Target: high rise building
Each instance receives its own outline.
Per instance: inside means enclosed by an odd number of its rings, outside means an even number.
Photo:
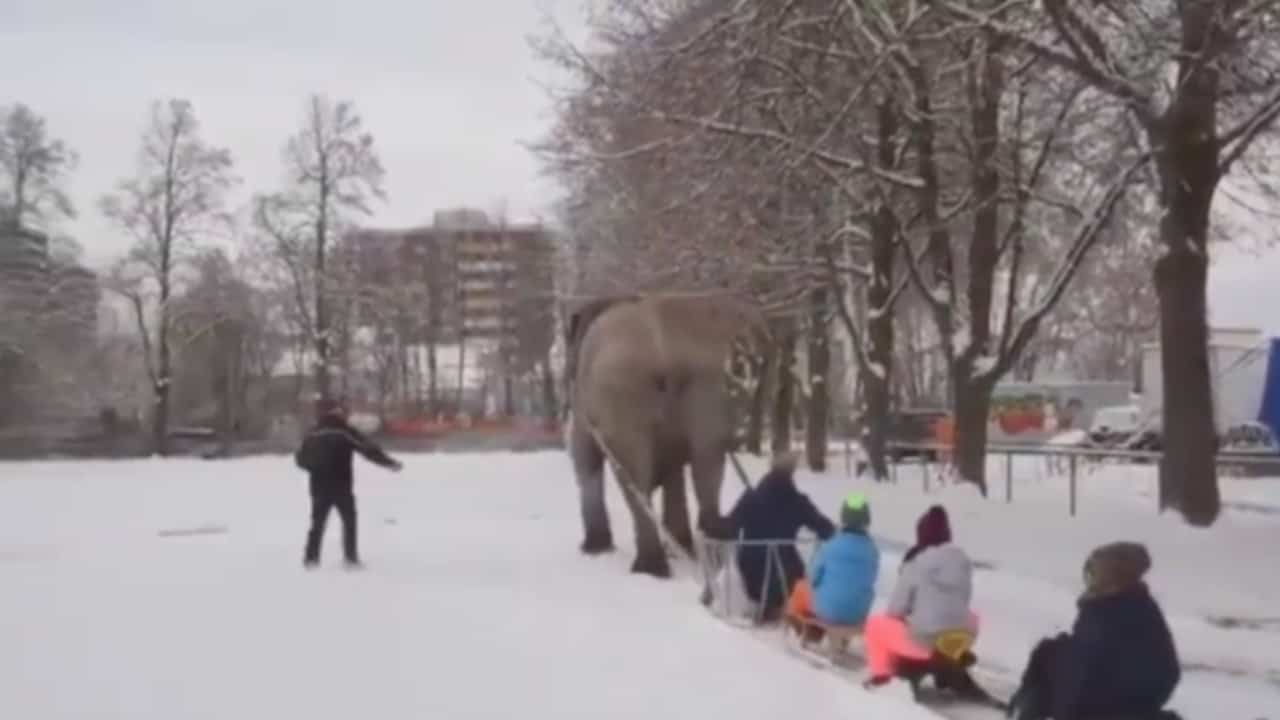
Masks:
[[[510,361],[521,367],[543,354],[551,343],[554,303],[554,247],[548,230],[541,225],[492,223],[482,212],[464,209],[437,213],[433,225],[399,230],[364,229],[349,236],[362,284],[381,288],[419,285],[420,340],[429,340],[422,335],[433,334],[435,342],[452,343],[464,338],[494,341],[511,352]]]

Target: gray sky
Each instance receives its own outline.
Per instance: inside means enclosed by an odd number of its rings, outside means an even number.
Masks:
[[[0,103],[23,101],[48,118],[51,131],[74,146],[83,159],[71,188],[81,216],[66,228],[85,246],[90,263],[99,264],[125,249],[126,240],[99,215],[96,199],[133,168],[137,140],[151,100],[176,95],[193,101],[208,139],[233,150],[244,185],[238,201],[279,184],[281,145],[299,125],[305,98],[312,90],[355,101],[375,139],[388,172],[389,199],[368,223],[389,226],[427,222],[434,210],[465,204],[489,210],[504,204],[513,221],[547,213],[556,186],[538,175],[535,159],[517,143],[537,138],[548,125],[548,102],[535,79],[548,80],[546,67],[534,63],[525,36],[538,30],[545,10],[557,18],[575,38],[581,38],[585,0],[233,0],[193,3],[186,0],[0,0],[0,66],[6,69]],[[1252,325],[1280,334],[1280,254],[1258,247],[1277,237],[1275,219],[1236,218],[1248,249],[1220,248],[1210,282],[1214,323]]]
[[[545,80],[549,71],[533,60],[525,36],[539,30],[544,11],[550,11],[571,33],[582,34],[582,0],[221,0],[0,0],[0,67],[6,68],[0,104],[22,101],[47,118],[52,133],[70,143],[82,156],[71,189],[81,215],[66,227],[85,247],[89,262],[99,263],[124,249],[126,241],[98,212],[97,199],[133,169],[138,137],[152,100],[176,95],[192,100],[208,140],[231,149],[244,182],[238,201],[246,200],[249,192],[275,189],[279,185],[281,147],[301,121],[305,97],[314,90],[355,102],[375,140],[387,171],[388,202],[377,210],[371,224],[397,225],[427,222],[435,209],[465,205],[491,210],[503,203],[513,221],[546,215],[557,188],[538,174],[536,161],[518,142],[536,139],[548,124],[548,101],[536,79]]]

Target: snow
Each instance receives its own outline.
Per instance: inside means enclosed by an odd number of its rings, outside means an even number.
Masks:
[[[685,579],[662,581],[630,574],[630,528],[621,500],[611,488],[612,515],[621,553],[594,558],[582,557],[575,485],[563,452],[532,454],[409,456],[400,476],[362,466],[356,479],[366,571],[352,574],[340,569],[337,517],[331,518],[322,569],[308,574],[298,566],[307,513],[305,482],[285,456],[219,461],[179,460],[5,464],[0,478],[0,718],[69,718],[480,718],[758,719],[855,717],[924,720],[934,715],[892,693],[872,695],[786,656],[779,646],[714,620],[696,600],[699,587]]]
[[[298,565],[307,512],[304,480],[284,456],[219,461],[163,460],[5,464],[0,471],[0,704],[0,718],[442,717],[505,718],[533,713],[540,718],[696,718],[861,717],[914,720],[936,716],[907,701],[898,685],[867,694],[852,681],[788,658],[776,631],[753,633],[716,621],[696,600],[700,587],[683,577],[663,582],[630,574],[630,521],[616,488],[610,484],[610,509],[620,553],[590,559],[579,554],[578,502],[567,456],[553,453],[409,455],[399,476],[365,466],[357,470],[364,573],[340,570],[338,518],[331,518],[323,569],[307,574]],[[1006,502],[1003,457],[990,460],[990,500],[968,488],[942,484],[918,466],[899,467],[895,484],[851,480],[838,460],[829,474],[800,473],[799,482],[831,514],[850,488],[866,490],[873,507],[873,530],[885,555],[877,590],[884,602],[919,514],[935,501],[948,506],[956,538],[980,564],[975,602],[984,619],[978,646],[981,676],[1012,684],[1036,639],[1070,626],[1085,553],[1099,543],[1121,538],[1145,541],[1155,559],[1149,582],[1170,618],[1186,670],[1173,704],[1186,718],[1280,718],[1279,577],[1273,570],[1280,529],[1280,481],[1225,478],[1223,518],[1211,529],[1195,529],[1155,510],[1151,467],[1080,466],[1077,517],[1067,514],[1067,481],[1043,458],[1019,458],[1011,464],[1013,497]],[[730,475],[723,490],[726,504],[736,498],[741,485]],[[742,457],[753,476],[764,470],[764,460]]]
[[[886,376],[886,370],[884,365],[876,361],[867,361],[867,369],[880,380],[884,380]]]
[[[976,358],[973,363],[971,375],[972,378],[978,378],[991,374],[997,363],[997,358],[989,355],[983,355]]]
[[[1071,429],[1054,434],[1048,439],[1047,444],[1054,446],[1062,446],[1071,447],[1083,445],[1088,439],[1089,435],[1087,431],[1080,429]]]

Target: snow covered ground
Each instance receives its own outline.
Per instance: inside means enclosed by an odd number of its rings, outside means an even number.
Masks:
[[[351,574],[340,569],[336,518],[332,518],[323,569],[306,574],[299,564],[307,511],[304,480],[284,458],[19,464],[0,465],[0,718],[28,720],[87,717],[170,720],[177,718],[371,718],[502,718],[679,720],[871,717],[889,720],[925,720],[933,715],[896,697],[867,695],[711,618],[696,601],[697,588],[685,581],[662,582],[628,574],[629,552],[589,560],[578,554],[579,528],[574,486],[563,453],[407,456],[405,473],[393,475],[368,467],[358,470],[363,549],[369,570]],[[620,542],[628,537],[629,522],[616,509]],[[167,532],[221,528],[226,532],[172,536]]]
[[[713,621],[696,601],[698,587],[681,579],[664,582],[630,575],[630,525],[616,488],[609,489],[619,555],[585,559],[576,550],[580,532],[575,490],[563,452],[408,456],[402,475],[360,467],[358,483],[366,572],[346,573],[339,566],[337,517],[332,518],[323,569],[305,574],[298,565],[307,512],[304,481],[285,458],[10,464],[0,469],[0,718],[242,718],[267,717],[478,718],[696,718],[863,717],[897,720],[934,717],[890,688],[871,694],[786,656],[776,635],[762,638]],[[1232,510],[1211,530],[1192,529],[1156,512],[1144,471],[1107,469],[1081,477],[1078,516],[1068,517],[1064,481],[1030,465],[1016,465],[1014,502],[1003,500],[1003,465],[993,464],[993,500],[931,480],[928,493],[916,467],[902,468],[897,485],[865,485],[848,477],[837,457],[828,475],[801,474],[801,484],[831,513],[850,487],[864,487],[873,499],[873,526],[886,554],[880,591],[887,594],[898,554],[912,538],[915,519],[932,501],[948,505],[958,540],[985,566],[976,580],[984,627],[977,649],[987,670],[1015,676],[1034,640],[1071,623],[1084,554],[1099,542],[1123,538],[1147,542],[1155,557],[1150,582],[1170,616],[1187,670],[1175,703],[1188,720],[1280,718],[1280,578],[1275,574],[1280,515]],[[1229,481],[1226,494],[1270,503],[1274,481]],[[730,476],[723,497],[732,502],[741,486]]]

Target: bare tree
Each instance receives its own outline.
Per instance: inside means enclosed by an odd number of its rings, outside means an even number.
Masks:
[[[308,100],[302,129],[286,143],[284,156],[288,187],[282,192],[255,198],[255,222],[274,242],[279,260],[286,264],[295,314],[304,330],[312,351],[315,391],[320,399],[332,396],[332,366],[335,352],[333,282],[330,253],[352,215],[370,215],[372,200],[385,198],[384,184],[385,171],[375,150],[373,136],[366,131],[354,105],[348,101],[333,102],[318,94]]]
[[[74,207],[64,187],[68,175],[78,165],[78,156],[62,140],[49,137],[45,120],[22,103],[8,108],[0,108],[0,171],[3,175],[3,183],[0,187],[0,226],[6,218],[19,227],[35,227],[44,225],[58,217],[75,217]]]
[[[173,335],[175,347],[175,379],[172,392],[175,415],[185,410],[218,430],[223,452],[228,454],[233,441],[252,434],[263,435],[267,429],[262,421],[267,414],[263,408],[250,408],[251,390],[265,397],[272,369],[278,360],[282,349],[270,326],[269,305],[263,293],[248,282],[243,265],[238,265],[223,249],[215,248],[201,253],[192,260],[192,282],[173,302]]]
[[[232,158],[228,150],[210,145],[203,139],[193,106],[187,100],[175,99],[152,104],[148,126],[143,132],[135,177],[120,181],[115,192],[102,198],[102,212],[135,241],[127,256],[115,267],[111,288],[127,299],[132,307],[143,352],[143,362],[153,393],[152,424],[153,450],[162,456],[167,452],[173,349],[171,345],[173,322],[171,303],[176,293],[181,265],[202,242],[227,228],[230,219],[224,208],[226,193],[238,181],[232,173]]]
[[[842,303],[865,288],[865,319],[844,308],[840,315],[848,333],[857,336],[855,357],[881,430],[893,391],[893,307],[910,277],[922,291],[948,376],[958,418],[958,460],[961,477],[984,487],[987,420],[992,389],[1031,341],[1093,247],[1129,183],[1086,183],[1071,196],[1052,192],[1044,178],[1109,161],[1098,175],[1127,179],[1138,171],[1138,159],[1118,143],[1096,153],[1072,154],[1074,144],[1117,117],[1099,118],[1079,82],[1028,65],[1029,53],[925,3],[837,2],[833,0],[730,3],[707,0],[679,7],[646,0],[621,0],[610,6],[606,52],[589,55],[562,42],[551,56],[583,77],[584,89],[563,115],[590,151],[577,154],[595,160],[582,184],[585,205],[635,186],[657,195],[642,217],[649,222],[662,199],[704,197],[688,180],[707,178],[705,198],[733,187],[718,207],[732,208],[760,232],[747,252],[753,275],[785,276],[803,297],[814,291],[815,275],[839,286]],[[1047,239],[1039,221],[1052,213],[1065,214],[1059,260],[1039,274],[1029,273],[1023,258]],[[622,162],[635,165],[643,158],[650,182],[605,183]],[[769,167],[768,183],[736,182],[739,168]],[[825,211],[833,197],[850,210],[841,216]],[[906,272],[896,270],[895,259],[905,247]],[[655,243],[639,243],[645,254],[655,254]],[[623,132],[628,125],[645,127],[646,133]],[[726,214],[705,214],[723,225]],[[884,137],[865,131],[881,125]]]
[[[1028,51],[1048,65],[1070,72],[1126,110],[1153,157],[1151,165],[1162,213],[1159,228],[1164,252],[1154,266],[1154,278],[1160,302],[1160,332],[1164,388],[1164,452],[1160,467],[1161,505],[1179,510],[1192,525],[1211,525],[1221,511],[1215,464],[1216,438],[1209,367],[1206,298],[1211,211],[1215,194],[1227,173],[1247,166],[1254,142],[1274,125],[1280,113],[1280,1],[1194,0],[1078,4],[1055,0],[1005,2],[998,12],[954,2],[941,2],[950,12]]]

